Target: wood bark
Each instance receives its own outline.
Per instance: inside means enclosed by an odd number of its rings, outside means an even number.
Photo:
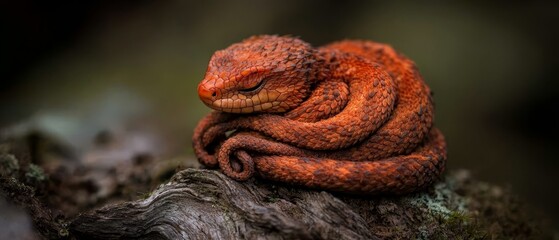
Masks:
[[[70,229],[79,238],[90,239],[94,238],[111,239],[131,238],[172,239],[252,239],[256,238],[271,239],[374,239],[364,219],[354,212],[343,202],[329,193],[303,190],[292,190],[267,184],[257,185],[252,181],[244,183],[237,182],[216,171],[206,170],[187,169],[176,174],[169,183],[162,185],[146,199],[108,206],[79,216],[72,222]]]

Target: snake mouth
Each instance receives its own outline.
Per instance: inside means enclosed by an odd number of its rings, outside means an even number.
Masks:
[[[226,99],[222,99],[216,100],[210,103],[205,103],[210,107],[220,111],[232,113],[250,113],[264,111],[271,109],[275,106],[279,106],[279,102],[261,102],[257,100],[251,99],[235,99],[230,98]]]
[[[285,101],[285,96],[276,91],[268,91],[265,89],[261,89],[257,94],[247,95],[238,92],[226,98],[217,99],[212,101],[205,101],[204,103],[215,110],[232,113],[242,113],[265,112],[285,112],[287,108]]]

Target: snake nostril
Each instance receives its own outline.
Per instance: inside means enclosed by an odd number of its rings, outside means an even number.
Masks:
[[[203,84],[200,84],[198,87],[198,93],[201,99],[207,101],[214,101],[218,94],[217,92],[217,89],[213,87],[209,87]]]

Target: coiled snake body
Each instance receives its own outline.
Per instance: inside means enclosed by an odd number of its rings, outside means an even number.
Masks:
[[[200,162],[209,167],[219,167],[226,175],[237,180],[245,180],[256,174],[266,179],[325,190],[370,194],[379,193],[403,193],[417,190],[429,185],[438,179],[445,166],[446,156],[446,144],[440,131],[433,127],[433,106],[430,90],[423,81],[413,62],[395,51],[388,45],[367,41],[343,41],[316,48],[297,38],[273,36],[255,36],[217,52],[212,56],[205,77],[198,87],[199,98],[207,105],[216,110],[201,120],[194,131],[193,145]]]

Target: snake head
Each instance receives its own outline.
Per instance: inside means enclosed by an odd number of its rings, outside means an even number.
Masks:
[[[198,84],[198,93],[201,100],[210,108],[220,111],[234,113],[272,112],[286,112],[299,105],[310,93],[311,82],[310,77],[312,64],[314,60],[315,52],[309,44],[297,38],[264,35],[252,37],[232,45],[225,49],[215,52],[211,58],[204,79]]]

